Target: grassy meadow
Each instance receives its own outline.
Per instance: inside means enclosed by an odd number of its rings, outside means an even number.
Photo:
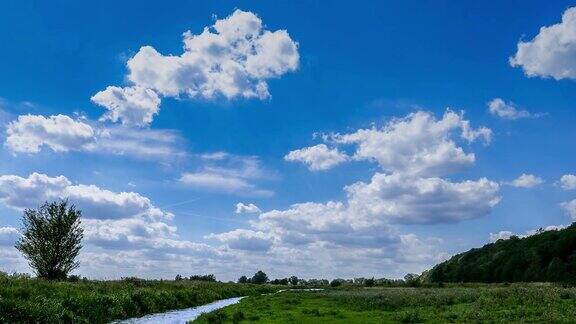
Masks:
[[[279,288],[269,285],[235,284],[229,283],[207,282],[185,280],[179,281],[148,281],[133,279],[114,281],[80,281],[76,282],[58,281],[51,282],[45,280],[4,276],[0,276],[0,323],[106,323],[113,320],[144,316],[143,315],[205,304],[217,300],[231,297],[257,295],[274,291]]]
[[[244,299],[238,304],[199,317],[194,323],[248,323],[252,322],[267,323],[421,323],[506,323],[529,322],[574,323],[576,319],[576,288],[547,284],[498,284],[487,285],[448,285],[442,288],[381,287],[359,288],[345,287],[317,292],[285,292],[276,294],[252,296]]]

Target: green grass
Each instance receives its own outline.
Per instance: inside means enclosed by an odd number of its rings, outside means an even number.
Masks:
[[[212,313],[202,315],[193,323],[248,323],[252,322],[273,323],[417,323],[510,323],[525,322],[574,323],[576,319],[576,288],[566,288],[545,284],[513,284],[508,286],[504,285],[492,285],[452,286],[444,288],[346,288],[315,293],[309,292],[290,292],[261,296],[254,296],[243,299],[240,303]]]
[[[137,280],[125,281],[51,282],[34,279],[17,279],[0,276],[0,323],[105,323],[117,319],[123,319],[142,316],[147,314],[202,305],[216,300],[239,296],[258,295],[279,289],[268,285],[235,284],[189,281],[141,281]]]

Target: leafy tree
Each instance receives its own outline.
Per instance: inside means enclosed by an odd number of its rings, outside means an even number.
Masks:
[[[406,284],[413,287],[418,285],[419,283],[419,277],[417,274],[409,273],[404,276],[404,280]]]
[[[214,274],[211,274],[207,275],[194,275],[190,276],[189,280],[194,281],[200,281],[215,282],[217,281],[215,276]]]
[[[330,286],[333,287],[337,287],[341,285],[342,285],[342,280],[340,279],[334,279],[330,282]]]
[[[240,283],[247,283],[249,282],[248,278],[244,275],[240,277],[237,282]]]
[[[298,281],[298,277],[295,276],[291,276],[289,279],[289,283],[294,286],[298,285],[299,279]]]
[[[258,284],[263,284],[268,282],[268,278],[266,274],[263,271],[259,270],[254,275],[251,280],[251,283]]]
[[[539,230],[534,235],[523,237],[513,236],[506,240],[502,239],[479,248],[472,249],[466,252],[457,255],[433,268],[430,272],[428,278],[434,282],[511,282],[520,281],[533,282],[537,281],[568,282],[576,283],[576,222],[564,229],[547,231]]]
[[[37,209],[26,209],[22,218],[23,234],[15,246],[28,260],[31,267],[35,270],[38,277],[53,280],[65,279],[70,272],[78,267],[79,263],[76,259],[82,247],[83,230],[80,225],[81,211],[64,201],[45,203]]]
[[[374,277],[370,278],[364,280],[364,285],[367,287],[373,287],[375,285],[375,281]]]

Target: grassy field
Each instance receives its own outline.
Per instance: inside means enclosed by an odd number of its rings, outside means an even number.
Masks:
[[[266,285],[234,284],[191,281],[152,281],[130,280],[117,281],[53,282],[33,279],[0,277],[0,323],[105,323],[115,319],[122,319],[142,316],[146,314],[201,305],[220,299],[239,296],[256,295],[276,291],[277,287]]]
[[[346,288],[316,292],[289,292],[244,298],[240,303],[215,312],[203,315],[193,323],[238,323],[242,322],[285,323],[415,323],[423,322],[436,323],[500,323],[533,322],[572,323],[576,322],[576,288],[566,288],[545,284],[514,284],[504,285],[453,286],[441,288]]]

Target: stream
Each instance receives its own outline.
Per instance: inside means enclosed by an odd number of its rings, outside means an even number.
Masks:
[[[113,322],[113,324],[154,324],[158,323],[167,324],[179,324],[186,323],[195,319],[204,313],[208,313],[237,303],[244,297],[236,297],[234,298],[223,299],[205,305],[189,308],[161,313],[152,314],[142,317]],[[315,289],[286,289],[280,290],[272,294],[287,292],[317,292],[325,290],[323,289]]]
[[[150,324],[154,323],[171,324],[182,324],[195,319],[202,314],[214,311],[224,307],[238,303],[243,297],[232,298],[224,299],[200,306],[178,310],[161,313],[153,314],[138,318],[133,318],[121,321],[112,322],[115,324]]]

